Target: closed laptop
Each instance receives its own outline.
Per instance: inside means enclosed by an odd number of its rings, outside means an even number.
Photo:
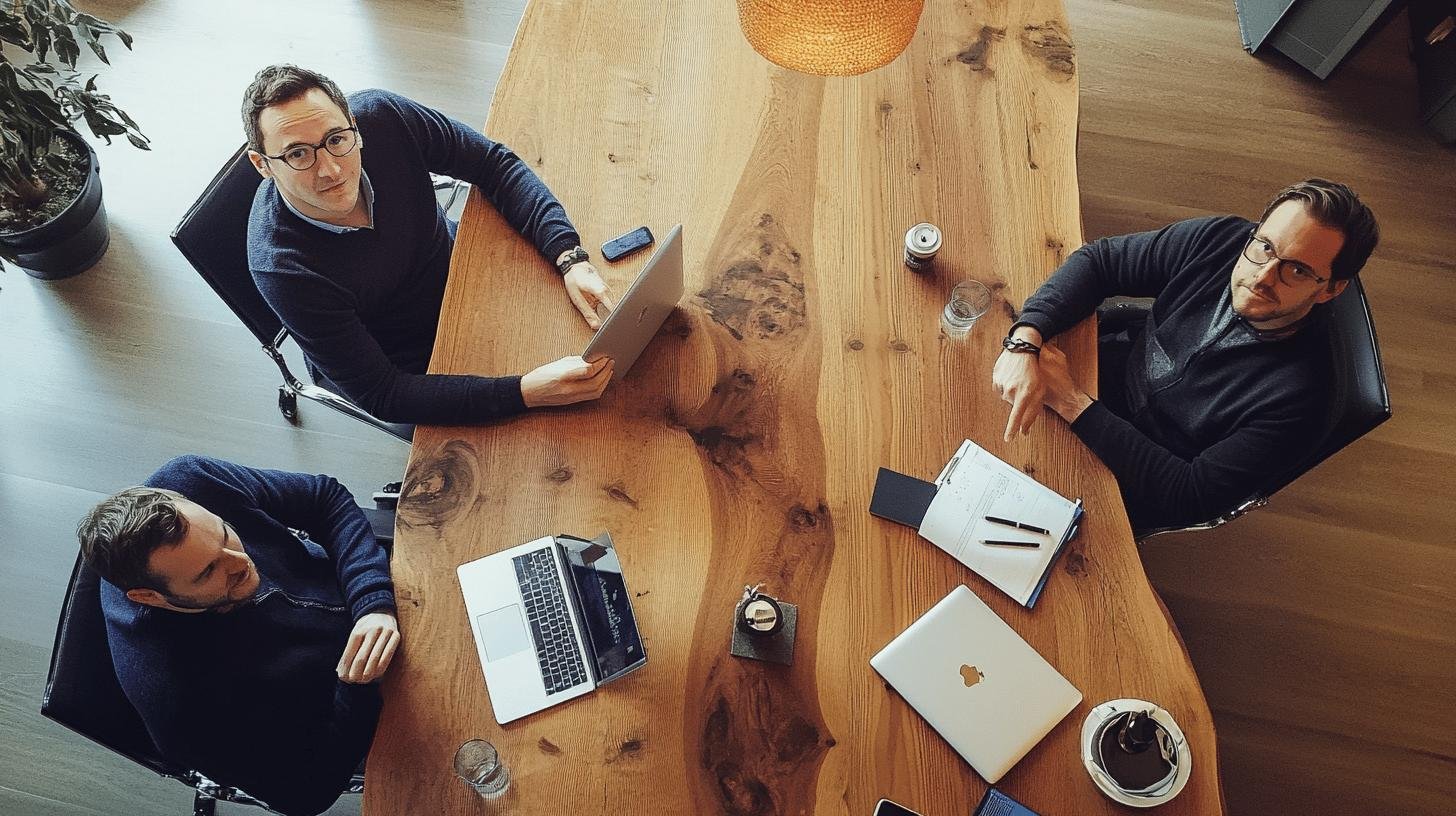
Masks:
[[[870,660],[872,666],[988,783],[996,782],[1082,700],[1082,695],[966,586],[957,587]]]

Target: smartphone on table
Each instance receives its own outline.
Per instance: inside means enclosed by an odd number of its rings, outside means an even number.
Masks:
[[[602,246],[602,257],[609,262],[613,262],[634,252],[651,245],[654,241],[653,235],[645,225],[605,242]]]
[[[920,816],[922,815],[904,806],[883,798],[878,803],[874,812],[874,816]]]

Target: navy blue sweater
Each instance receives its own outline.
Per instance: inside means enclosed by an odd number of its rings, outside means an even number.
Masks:
[[[340,683],[334,671],[356,620],[371,611],[393,611],[395,603],[387,556],[348,491],[331,477],[252,469],[209,458],[190,456],[171,460],[145,483],[179,492],[232,524],[262,578],[255,598],[228,612],[182,613],[137,604],[109,582],[101,583],[101,599],[118,680],[165,758],[225,785],[238,787],[289,816],[325,811],[339,796],[370,747],[382,700],[377,686]]]
[[[1077,250],[1025,304],[1019,322],[1034,326],[1048,339],[1091,314],[1104,298],[1117,295],[1155,298],[1146,327],[1134,341],[1121,378],[1100,378],[1100,398],[1071,424],[1073,430],[1108,467],[1118,481],[1133,528],[1142,530],[1199,523],[1224,513],[1286,474],[1310,453],[1324,435],[1330,399],[1327,332],[1319,305],[1298,331],[1280,339],[1265,339],[1232,311],[1229,277],[1254,224],[1244,218],[1228,216],[1191,219],[1149,232],[1099,239]]]
[[[563,208],[537,176],[512,151],[453,119],[385,90],[365,90],[349,97],[362,141],[362,166],[374,190],[373,227],[336,235],[307,222],[287,208],[271,178],[263,181],[255,195],[248,232],[249,265],[261,293],[286,325],[313,366],[351,400],[381,420],[419,424],[474,424],[524,411],[518,376],[427,375],[454,242],[450,227],[434,196],[429,171],[471,182],[499,212],[551,262],[580,241]]]

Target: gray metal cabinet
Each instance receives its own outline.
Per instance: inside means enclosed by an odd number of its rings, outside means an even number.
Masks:
[[[1267,44],[1282,52],[1320,78],[1326,79],[1395,0],[1235,0],[1245,49],[1252,53]]]

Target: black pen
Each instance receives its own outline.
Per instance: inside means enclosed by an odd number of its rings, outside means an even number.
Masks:
[[[1018,547],[1025,548],[1038,548],[1041,546],[1040,542],[1028,541],[992,540],[981,540],[981,544],[985,545]]]
[[[1045,535],[1049,535],[1049,531],[1045,529],[1024,523],[988,515],[984,517],[986,521],[1006,526],[1020,529]]]

